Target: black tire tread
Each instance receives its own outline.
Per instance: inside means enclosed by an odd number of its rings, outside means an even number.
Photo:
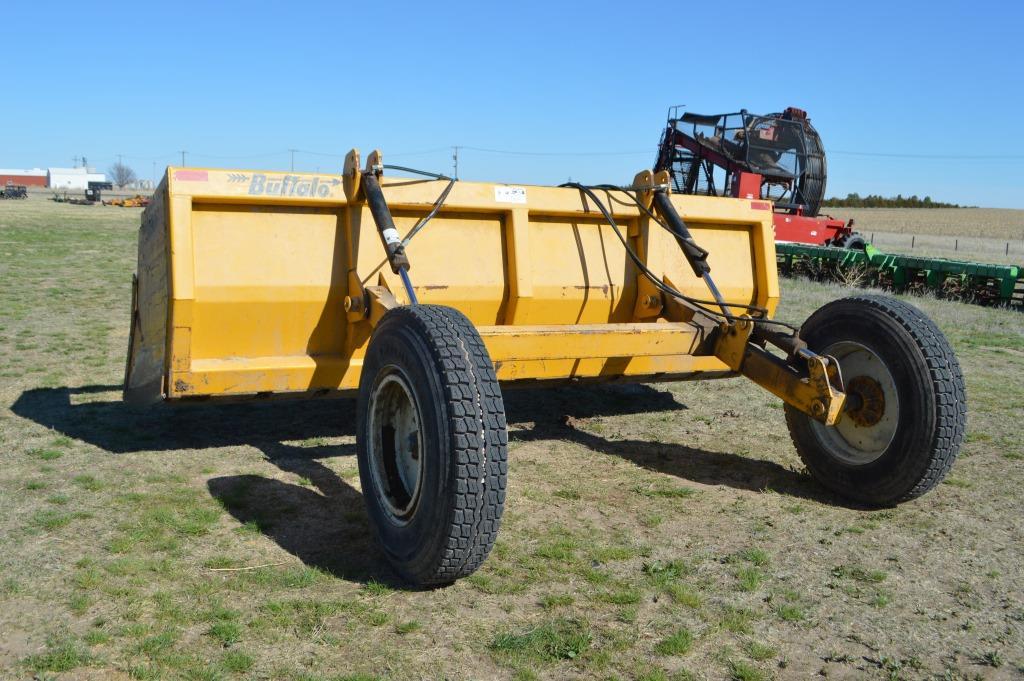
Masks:
[[[929,448],[930,455],[927,468],[914,485],[892,499],[865,499],[860,495],[854,495],[858,500],[879,503],[898,503],[918,497],[930,490],[944,478],[951,468],[962,446],[966,425],[966,389],[960,365],[948,341],[933,321],[916,307],[892,297],[877,295],[859,295],[837,300],[827,304],[814,313],[805,324],[812,324],[816,315],[828,316],[833,306],[855,304],[870,306],[898,323],[909,336],[922,354],[929,371],[931,384],[935,397],[936,425]],[[798,436],[799,430],[797,420],[807,418],[804,414],[788,406],[785,410],[787,424],[801,460],[810,468],[813,455],[809,450],[812,445]],[[839,493],[849,495],[847,491],[836,489]]]
[[[841,246],[844,248],[852,250],[866,250],[867,242],[862,235],[858,233],[854,233],[844,240]]]
[[[424,585],[447,584],[474,572],[487,557],[497,537],[506,495],[507,461],[507,437],[504,405],[494,368],[481,338],[470,320],[453,308],[435,305],[414,305],[392,309],[382,319],[381,324],[400,324],[416,327],[424,339],[447,394],[448,418],[447,428],[452,448],[450,454],[455,463],[454,498],[451,504],[447,526],[443,533],[444,548],[435,567],[430,573],[415,575],[416,581]]]

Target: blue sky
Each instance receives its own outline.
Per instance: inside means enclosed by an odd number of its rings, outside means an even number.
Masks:
[[[17,3],[5,4],[0,41],[6,67],[0,86],[0,167],[68,165],[79,155],[104,171],[120,154],[144,178],[166,164],[180,164],[183,148],[189,165],[288,169],[291,149],[306,150],[295,155],[296,170],[336,170],[348,148],[382,148],[386,161],[450,172],[452,145],[533,153],[499,154],[465,148],[459,153],[462,179],[534,183],[626,181],[651,162],[668,105],[685,104],[692,112],[775,111],[791,105],[808,110],[829,152],[829,194],[903,193],[983,206],[1024,208],[1024,75],[1020,44],[1024,29],[1024,4],[1007,2],[941,2],[571,3],[352,3],[307,1],[288,3]]]

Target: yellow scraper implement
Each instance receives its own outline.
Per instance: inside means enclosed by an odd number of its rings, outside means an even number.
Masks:
[[[376,151],[363,168],[354,149],[340,175],[170,168],[142,218],[124,393],[130,402],[353,393],[357,398],[357,437],[362,488],[375,535],[396,572],[414,584],[444,584],[474,571],[488,555],[501,520],[507,472],[503,387],[572,382],[685,380],[744,375],[785,401],[788,425],[804,462],[827,488],[866,503],[887,504],[919,495],[942,479],[961,442],[965,409],[962,378],[954,355],[935,325],[914,308],[890,299],[867,296],[834,301],[814,314],[798,333],[771,319],[779,298],[771,211],[751,200],[669,194],[667,176],[641,172],[628,188],[519,186],[391,175]]]

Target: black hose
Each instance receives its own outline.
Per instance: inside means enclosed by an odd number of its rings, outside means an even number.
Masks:
[[[449,180],[453,179],[445,175],[402,166],[384,164],[382,167],[383,169],[394,170],[416,174],[441,180]]]
[[[448,178],[449,180],[448,184],[436,200],[431,211],[416,224],[402,240],[403,245],[407,245],[411,240],[438,212],[455,184],[456,180],[452,178]]]
[[[617,191],[627,195],[650,219],[674,236],[675,232],[647,207],[639,198],[637,193],[631,192],[630,188],[607,184],[593,185],[592,188],[604,190],[610,199],[622,205],[629,205],[614,197],[610,192]],[[731,303],[731,307],[736,307],[763,315],[768,313],[767,309],[760,306],[745,304]],[[784,322],[766,319],[755,319],[754,321],[763,325],[777,325],[798,332],[798,328]],[[685,299],[694,304],[705,305],[722,305],[720,300],[711,301],[692,298],[683,296]]]
[[[454,178],[441,174],[403,166],[384,164],[382,169],[394,170],[416,174],[432,178],[438,180],[447,180],[448,184],[435,201],[432,209],[424,218],[420,219],[402,240],[400,245],[406,246],[411,240],[437,213],[440,209],[450,193],[456,181]]]
[[[622,244],[628,256],[637,267],[656,288],[670,296],[684,300],[694,305],[707,314],[711,316],[724,319],[731,322],[739,321],[734,315],[709,308],[705,305],[718,305],[718,301],[703,301],[686,295],[661,281],[642,261],[629,245],[612,215],[590,187],[579,183],[571,182],[559,186],[578,189],[592,200],[605,218]],[[758,324],[782,326],[797,332],[798,328],[784,322],[762,318],[752,317],[751,321]],[[758,306],[743,304],[731,304],[735,307],[764,314],[768,313],[766,309]],[[598,188],[607,191],[613,190],[611,186],[606,185]],[[666,226],[662,224],[672,235],[677,234]]]
[[[661,281],[646,266],[629,245],[611,214],[591,189],[604,190],[611,197],[610,191],[620,191],[625,194],[652,220],[679,240],[683,236],[661,220],[634,194],[626,188],[611,184],[596,185],[592,188],[575,182],[569,182],[559,186],[575,188],[589,196],[597,206],[617,236],[631,260],[652,284],[663,293],[688,302],[711,316],[721,318],[731,322],[738,319],[728,312],[720,312],[706,306],[720,305],[721,301],[709,301],[688,296]],[[448,184],[435,201],[432,210],[414,226],[401,242],[403,249],[411,240],[440,210],[457,180],[445,175],[397,165],[384,165],[383,168],[416,174],[440,180],[448,180]],[[798,332],[798,328],[784,322],[760,317],[752,317],[751,321],[756,324],[780,326]],[[755,314],[766,315],[768,311],[764,307],[748,304],[733,303],[729,305]]]

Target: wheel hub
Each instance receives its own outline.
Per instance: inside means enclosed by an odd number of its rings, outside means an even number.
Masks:
[[[421,494],[423,475],[423,440],[419,410],[406,376],[393,366],[389,371],[384,371],[373,387],[368,405],[369,411],[368,446],[371,481],[380,492],[380,496],[396,524],[406,524],[417,510]]]
[[[885,412],[885,397],[880,383],[869,376],[861,375],[848,380],[846,387],[848,398],[854,398],[855,407],[846,410],[846,414],[859,426],[866,427],[877,425]]]
[[[846,392],[848,396],[848,405],[839,421],[833,426],[826,426],[815,421],[811,423],[811,428],[823,449],[840,462],[852,466],[866,465],[878,460],[886,452],[894,438],[899,424],[899,400],[893,375],[881,357],[874,349],[853,341],[838,341],[823,349],[822,353],[835,357],[846,380]]]

